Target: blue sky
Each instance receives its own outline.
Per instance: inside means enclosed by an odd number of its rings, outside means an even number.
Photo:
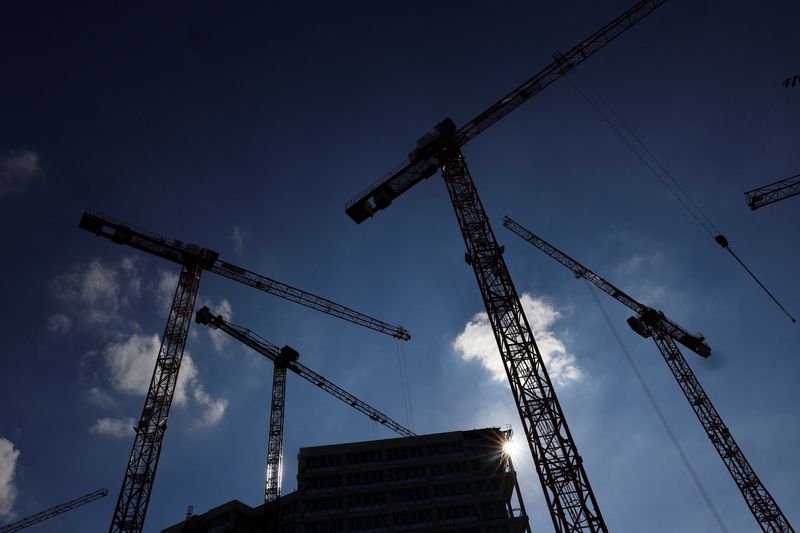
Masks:
[[[6,2],[0,17],[0,98],[0,245],[4,251],[0,436],[0,524],[105,486],[110,496],[40,527],[40,531],[99,531],[108,526],[130,449],[129,418],[139,416],[151,370],[148,358],[158,344],[177,267],[78,230],[81,211],[92,207],[156,232],[219,250],[222,258],[411,330],[407,344],[206,274],[198,298],[274,343],[297,348],[303,363],[420,433],[519,423],[508,386],[491,372],[498,357],[481,322],[482,304],[440,176],[426,180],[373,219],[356,226],[344,213],[344,203],[402,159],[420,136],[446,115],[462,124],[627,7],[627,1],[537,3],[525,2],[366,3],[276,5],[183,3],[154,7]],[[713,531],[717,525],[685,471],[583,282],[501,227],[506,213],[647,304],[658,307],[687,329],[703,331],[714,352],[708,360],[685,354],[749,460],[791,521],[800,522],[800,427],[798,330],[696,223],[569,83],[561,79],[463,150],[519,291],[526,294],[538,337],[549,349],[560,399],[608,525],[616,531]],[[672,0],[581,66],[579,71],[627,122],[728,238],[733,248],[796,316],[800,313],[800,289],[796,281],[800,199],[794,198],[750,213],[741,192],[798,172],[800,89],[783,88],[780,81],[799,72],[798,2],[727,2]],[[201,512],[234,498],[256,506],[262,495],[272,368],[261,357],[194,325],[151,501],[145,531],[157,531],[182,519],[189,503]],[[752,531],[753,519],[652,343],[627,330],[627,309],[604,296],[605,305],[730,531]],[[295,376],[288,377],[284,491],[293,489],[298,447],[393,436]],[[546,532],[552,528],[528,454],[516,461],[534,528]],[[411,417],[404,408],[399,363],[404,357],[409,373]]]

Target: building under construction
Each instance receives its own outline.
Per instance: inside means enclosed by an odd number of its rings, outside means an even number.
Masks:
[[[278,520],[281,532],[311,533],[358,531],[382,532],[412,530],[482,533],[520,533],[529,529],[515,470],[503,447],[510,437],[510,431],[492,428],[371,441],[301,448],[298,457],[297,491],[281,496],[278,517],[266,512],[264,505],[252,508],[238,501],[232,501],[163,530],[163,533],[224,531],[265,532]]]

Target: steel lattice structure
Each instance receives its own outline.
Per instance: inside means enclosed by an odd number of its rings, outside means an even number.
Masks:
[[[276,358],[273,365],[273,377],[267,455],[265,479],[265,503],[269,505],[279,499],[281,492],[282,458],[283,444],[283,433],[285,410],[286,378],[286,363],[283,352],[288,352],[285,347],[281,352],[281,357]],[[295,360],[298,354],[292,350]]]
[[[754,189],[745,193],[747,203],[751,210],[755,210],[759,208],[799,194],[800,194],[800,174],[777,181],[768,185]]]
[[[690,347],[695,346],[706,347],[697,353],[706,357],[711,352],[701,337],[695,337],[693,341],[687,341],[687,332],[660,312],[643,305],[571,257],[506,216],[503,224],[516,234],[573,272],[577,278],[583,278],[635,311],[638,316],[628,319],[629,326],[644,337],[652,337],[669,368],[709,438],[743,496],[751,512],[764,532],[795,532],[772,496],[757,476],[677,346],[676,340]]]
[[[448,145],[456,144],[461,147],[573,69],[663,4],[667,0],[641,0],[620,15],[564,54],[559,55],[556,60],[457,130],[455,138],[447,141]],[[355,222],[360,223],[391,204],[393,200],[423,179],[431,177],[441,166],[438,155],[445,147],[437,143],[439,130],[418,140],[418,147],[409,154],[409,158],[351,200],[346,206],[346,212]]]
[[[407,340],[411,337],[404,328],[388,324],[323,298],[219,260],[219,254],[209,249],[162,237],[95,213],[85,211],[78,227],[119,244],[128,245],[179,264],[182,268],[156,363],[141,416],[135,430],[135,439],[109,531],[138,533],[142,531],[154,482],[170,408],[179,371],[202,271],[207,270],[266,292],[402,340]]]
[[[294,359],[289,359],[285,362],[287,369],[332,395],[348,405],[366,415],[371,419],[383,425],[401,436],[412,436],[416,434],[395,421],[390,417],[379,411]],[[205,306],[197,314],[196,322],[219,329],[272,361],[281,358],[281,349],[256,334],[250,330],[226,321],[222,316],[214,314]]]
[[[135,439],[109,532],[142,531],[155,475],[177,380],[203,268],[200,263],[184,265],[181,272],[141,417],[135,429]]]
[[[467,260],[472,264],[501,355],[555,528],[557,532],[594,532],[607,530],[579,455],[502,256],[502,249],[497,243],[461,153],[461,147],[567,73],[663,4],[665,0],[641,0],[563,55],[559,54],[553,62],[459,129],[449,117],[436,125],[433,131],[420,138],[406,160],[349,202],[344,210],[356,223],[360,223],[391,204],[396,198],[422,180],[431,176],[441,169],[467,246]]]
[[[57,505],[35,514],[5,525],[0,527],[0,533],[10,533],[22,530],[29,527],[77,508],[96,500],[106,496],[108,493],[107,489],[102,488],[95,491],[65,503]]]
[[[415,434],[392,419],[298,362],[298,353],[287,345],[280,349],[248,329],[227,322],[221,315],[214,315],[208,307],[204,307],[196,314],[196,322],[223,331],[237,340],[273,361],[274,368],[269,430],[265,490],[265,513],[270,520],[265,524],[269,531],[278,531],[280,521],[280,499],[282,476],[283,444],[286,384],[286,373],[288,369],[381,424],[403,436],[411,436]]]
[[[691,369],[672,338],[662,328],[645,325],[649,331],[697,417],[740,491],[759,526],[764,532],[775,533],[795,533],[793,528],[773,497],[763,484],[749,463]]]
[[[640,317],[652,312],[660,315],[659,320],[659,327],[676,340],[702,357],[708,357],[711,353],[711,349],[701,334],[690,332],[660,313],[642,304],[575,260],[528,230],[506,215],[503,221],[504,226],[572,271],[576,277],[585,279],[634,311]]]
[[[458,154],[444,165],[443,173],[467,249],[466,258],[473,268],[511,387],[549,508],[557,510],[553,517],[559,531],[608,531],[605,524],[569,428],[502,255],[502,249],[498,244],[462,156]]]

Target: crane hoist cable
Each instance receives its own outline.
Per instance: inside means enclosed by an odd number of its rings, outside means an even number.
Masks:
[[[565,76],[570,84],[584,99],[617,135],[645,165],[656,178],[663,184],[682,206],[695,220],[706,233],[720,246],[727,251],[745,270],[786,316],[795,324],[796,320],[791,314],[766,287],[760,280],[733,251],[727,239],[671,173],[665,167],[627,123],[613,108],[608,102],[580,72],[575,71],[576,75],[608,112],[613,116],[614,121],[602,110],[595,100],[591,98],[575,83],[570,75]]]
[[[595,293],[591,284],[587,281],[586,286],[602,315],[608,327],[615,338],[624,357],[635,375],[649,402],[656,414],[676,451],[710,511],[714,517],[721,531],[725,533],[730,532],[716,508],[703,484],[677,439],[676,435],[668,421],[641,373],[602,304]]]
[[[396,343],[396,351],[398,363],[402,400],[407,423],[412,430],[414,430],[414,420],[412,403],[408,376],[407,365],[404,346],[400,343]]]

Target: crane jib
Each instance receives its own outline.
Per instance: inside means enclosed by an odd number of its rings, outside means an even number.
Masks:
[[[461,147],[563,76],[663,4],[667,0],[641,0],[620,15],[585,39],[564,54],[556,54],[554,61],[456,131],[441,130],[441,126],[448,123],[455,125],[449,117],[438,124],[432,132],[427,133],[419,139],[422,144],[432,148],[440,147],[446,149],[450,146]],[[440,166],[440,154],[435,150],[420,150],[419,142],[417,147],[409,153],[409,158],[346,204],[345,212],[355,223],[360,223],[391,204],[393,200],[422,180],[432,176]],[[449,141],[440,144],[441,138]]]

